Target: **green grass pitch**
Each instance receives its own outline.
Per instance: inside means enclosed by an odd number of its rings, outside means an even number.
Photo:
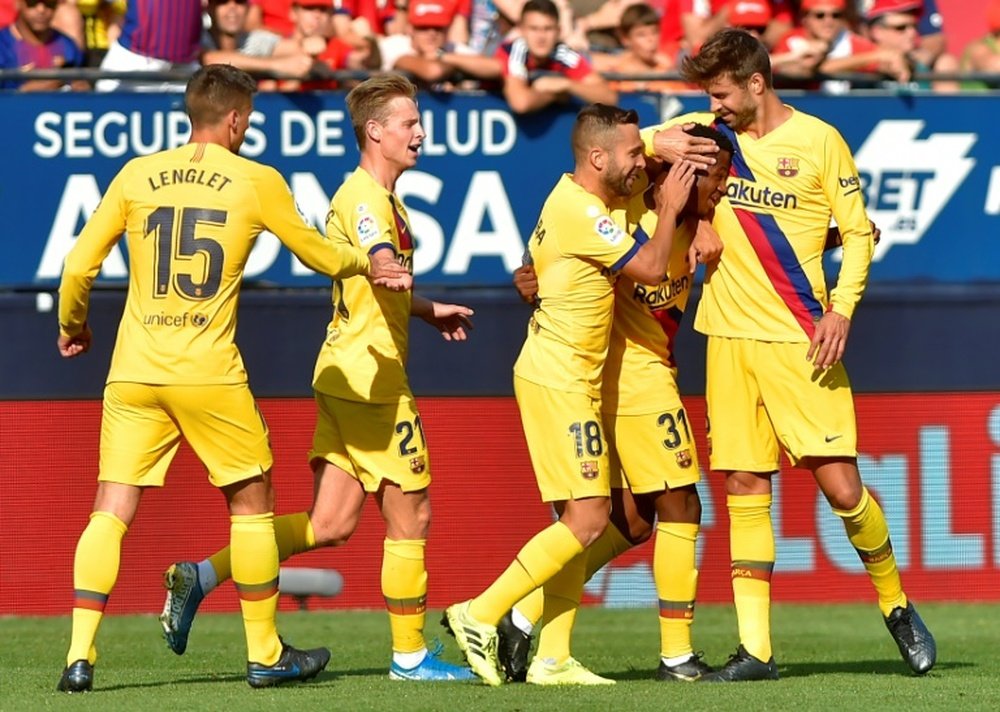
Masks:
[[[64,661],[70,626],[68,618],[0,617],[0,710],[276,710],[386,710],[392,712],[483,710],[577,711],[658,710],[999,710],[1000,698],[1000,606],[983,604],[924,604],[919,609],[938,640],[938,666],[922,679],[909,674],[873,605],[775,605],[773,612],[775,654],[782,678],[779,682],[719,685],[659,683],[652,679],[659,644],[655,610],[581,610],[574,639],[574,655],[595,671],[617,679],[617,686],[602,688],[539,688],[521,684],[494,689],[470,683],[407,683],[388,680],[389,638],[385,613],[374,611],[280,613],[279,622],[283,635],[300,647],[327,645],[334,651],[330,667],[312,682],[267,690],[250,690],[243,678],[244,640],[237,615],[206,614],[196,620],[186,655],[178,658],[164,646],[155,616],[108,616],[101,629],[94,693],[70,695],[54,692]],[[700,606],[694,629],[696,648],[705,650],[710,664],[721,665],[736,646],[734,614],[729,606]],[[453,639],[441,633],[446,659],[460,661]],[[440,611],[428,613],[428,637],[438,636]]]

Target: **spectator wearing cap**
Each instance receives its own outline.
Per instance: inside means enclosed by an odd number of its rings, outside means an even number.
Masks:
[[[281,37],[273,32],[261,29],[247,31],[246,24],[249,8],[247,0],[207,0],[207,12],[211,23],[202,36],[201,64],[229,64],[255,74],[266,73],[302,78],[311,72],[315,59],[297,45],[287,42],[280,53]],[[277,85],[273,80],[263,79],[257,84],[260,90],[273,90]]]
[[[110,45],[101,65],[101,69],[110,72],[157,72],[178,69],[194,71],[198,66],[202,28],[202,0],[145,0],[128,2],[120,35]],[[110,78],[98,80],[95,86],[96,91],[132,90],[137,91],[184,91],[186,83],[185,79],[124,81]]]
[[[963,71],[1000,74],[1000,0],[991,0],[986,9],[986,25],[988,30],[987,34],[969,43],[962,54],[961,67]],[[975,89],[996,88],[1000,85],[1000,81],[989,84],[982,82],[964,82],[964,88]]]
[[[404,34],[390,36],[382,39],[379,44],[383,70],[405,72],[413,77],[418,86],[439,91],[449,91],[468,80],[496,80],[501,76],[501,67],[498,58],[482,56],[466,45],[453,42],[448,39],[448,30],[468,12],[468,2],[464,0],[410,0],[407,13],[408,29]]]
[[[52,24],[58,0],[17,0],[15,17],[12,23],[0,30],[0,69],[19,69],[26,72],[38,69],[53,69],[83,66],[83,55],[81,49],[67,36],[54,28]],[[62,80],[0,80],[0,88],[24,91],[54,91],[68,84]],[[90,89],[86,82],[77,81],[69,83],[72,89]]]
[[[617,104],[618,95],[593,68],[587,59],[560,40],[559,23],[559,12],[552,0],[528,0],[524,5],[519,22],[520,37],[501,45],[495,56],[501,61],[504,95],[511,109],[516,113],[527,113],[540,110],[554,103],[568,101],[575,98],[587,103]]]
[[[918,24],[924,8],[923,0],[874,0],[866,14],[865,20],[869,39],[880,48],[899,53],[905,58],[911,72],[925,72],[956,73],[958,69],[958,60],[952,55],[945,53],[938,56],[933,65],[924,64],[916,50],[919,43]],[[930,88],[940,92],[954,92],[959,90],[958,82],[950,80],[916,83],[916,88]]]

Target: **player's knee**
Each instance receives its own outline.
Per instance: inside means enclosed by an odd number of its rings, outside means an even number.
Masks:
[[[355,531],[356,527],[355,523],[349,523],[330,520],[320,520],[312,519],[311,522],[316,543],[316,547],[336,547],[346,544]]]

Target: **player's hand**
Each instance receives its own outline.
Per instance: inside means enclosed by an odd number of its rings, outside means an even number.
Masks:
[[[874,245],[878,245],[880,241],[881,235],[881,231],[871,218],[869,221],[870,225],[873,235],[873,241]]]
[[[89,327],[85,323],[82,331],[78,334],[71,337],[60,334],[57,341],[57,346],[61,356],[64,358],[73,358],[89,351],[92,341],[92,333]]]
[[[396,260],[394,251],[389,249],[382,249],[369,256],[370,263],[369,278],[374,285],[386,288],[392,291],[407,291],[411,289],[413,284],[413,278],[407,269]]]
[[[430,312],[421,316],[425,321],[438,329],[446,341],[463,341],[468,338],[468,334],[474,327],[470,317],[475,313],[472,309],[463,305],[433,302]]]
[[[711,139],[704,137],[693,136],[684,130],[694,125],[689,123],[668,128],[655,133],[653,139],[653,147],[655,156],[673,165],[685,159],[694,164],[695,168],[705,170],[716,163],[715,155],[719,150],[718,145]]]
[[[712,226],[710,221],[702,219],[698,221],[696,232],[686,256],[690,274],[694,274],[698,263],[706,264],[719,258],[724,248],[723,242],[721,238]]]
[[[513,283],[521,299],[530,305],[534,305],[537,299],[538,285],[537,276],[535,271],[533,265],[522,265],[513,272]]]
[[[817,370],[825,370],[833,366],[841,360],[845,351],[850,325],[849,319],[833,311],[827,311],[817,323],[807,354],[807,360],[811,361]]]
[[[656,189],[655,198],[658,214],[662,215],[664,211],[672,211],[675,215],[679,215],[688,201],[695,178],[696,166],[685,159],[672,165],[666,175],[659,179]]]

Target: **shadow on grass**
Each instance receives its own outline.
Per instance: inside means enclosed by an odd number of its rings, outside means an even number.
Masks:
[[[837,674],[881,675],[903,677],[920,677],[910,672],[904,663],[898,659],[892,660],[877,660],[828,662],[779,663],[779,675],[784,678],[807,677],[815,675]],[[960,661],[938,662],[932,672],[937,672],[977,667],[975,663]]]

